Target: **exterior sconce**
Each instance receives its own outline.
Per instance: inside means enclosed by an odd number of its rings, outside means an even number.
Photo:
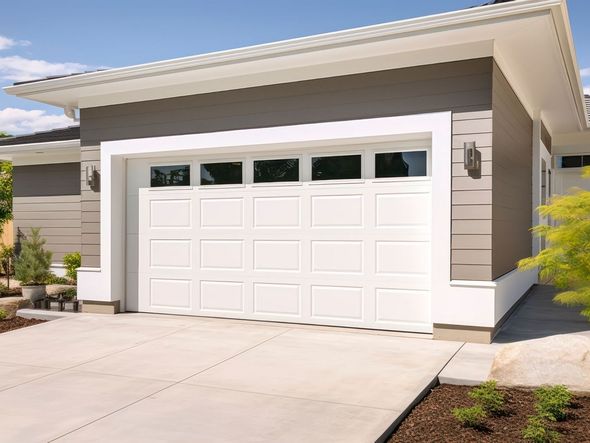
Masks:
[[[481,154],[477,151],[475,142],[464,142],[464,169],[470,171],[479,170],[481,162]]]
[[[86,167],[86,185],[92,188],[96,186],[97,182],[97,174],[96,167],[93,165],[89,165],[87,166]]]

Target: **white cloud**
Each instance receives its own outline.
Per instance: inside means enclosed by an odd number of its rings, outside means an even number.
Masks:
[[[28,46],[32,43],[26,40],[22,40],[18,41],[4,36],[0,35],[0,50],[3,50],[8,49],[15,46]]]
[[[37,60],[29,59],[19,56],[9,56],[7,57],[0,57],[0,78],[6,80],[16,82],[21,81],[34,80],[50,76],[70,74],[76,72],[83,72],[94,68],[84,64],[67,62],[65,63],[53,63],[42,60]]]
[[[49,114],[43,110],[26,110],[8,107],[0,110],[0,130],[8,133],[12,135],[48,130],[72,125],[74,122],[63,114]]]
[[[590,86],[585,86],[584,89],[584,94],[586,95],[590,95]]]
[[[586,77],[590,76],[590,68],[585,68],[580,70],[580,74],[582,77]]]

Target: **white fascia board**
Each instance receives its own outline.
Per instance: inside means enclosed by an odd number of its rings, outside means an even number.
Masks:
[[[263,65],[270,60],[297,54],[312,54],[324,50],[350,47],[362,44],[408,36],[435,34],[431,47],[439,45],[437,33],[442,30],[465,26],[472,26],[478,22],[487,23],[505,18],[547,10],[562,4],[562,0],[520,0],[514,2],[473,8],[382,24],[288,40],[242,48],[127,67],[111,69],[104,71],[5,87],[4,89],[8,94],[35,99],[35,95],[53,91],[59,91],[123,81],[130,81],[147,77],[154,77],[195,70],[214,69],[224,66],[247,62],[253,62]],[[473,33],[477,34],[477,28],[473,27]]]
[[[48,142],[44,142],[23,144],[19,144],[0,146],[0,159],[10,160],[17,156],[26,155],[37,152],[49,153],[56,152],[71,152],[80,151],[80,142],[79,138],[74,140],[69,140]]]

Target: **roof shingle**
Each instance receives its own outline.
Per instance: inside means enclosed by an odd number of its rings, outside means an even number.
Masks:
[[[30,134],[0,138],[0,146],[23,145],[21,144],[38,143],[70,140],[76,140],[80,138],[80,126],[70,126],[70,127],[54,129],[53,130],[37,132]]]

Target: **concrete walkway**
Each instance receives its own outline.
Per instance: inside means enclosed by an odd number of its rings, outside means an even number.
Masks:
[[[374,442],[434,379],[462,344],[383,333],[226,320],[139,314],[100,316],[80,314],[0,335],[0,431],[0,440],[10,442],[96,442],[327,442]]]
[[[488,378],[496,352],[505,344],[564,334],[581,334],[590,336],[590,322],[584,317],[579,314],[580,308],[570,308],[552,302],[556,292],[555,287],[544,285],[537,285],[531,291],[527,297],[503,326],[491,345],[466,343],[441,373],[439,377],[440,383],[467,385],[477,385]]]

